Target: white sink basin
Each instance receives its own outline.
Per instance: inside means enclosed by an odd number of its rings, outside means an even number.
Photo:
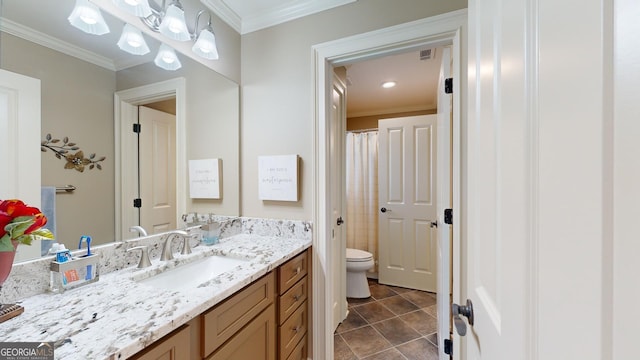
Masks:
[[[240,265],[249,261],[248,259],[241,259],[223,256],[212,255],[205,258],[170,269],[156,275],[137,281],[140,283],[160,288],[171,290],[181,290],[195,288],[199,285],[206,282],[223,273],[233,269]]]

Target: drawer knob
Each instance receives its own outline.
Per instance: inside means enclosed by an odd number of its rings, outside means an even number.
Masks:
[[[295,294],[294,293],[293,298],[295,301],[296,303],[302,296],[302,294]]]
[[[301,325],[299,325],[294,328],[293,329],[294,332],[297,333],[304,327]]]
[[[301,270],[301,267],[297,267],[295,271],[296,276],[297,275],[300,274]]]

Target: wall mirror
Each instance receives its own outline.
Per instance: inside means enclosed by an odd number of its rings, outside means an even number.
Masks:
[[[100,164],[102,169],[85,167],[82,172],[74,168],[64,168],[67,160],[59,158],[50,150],[41,153],[42,185],[58,187],[75,186],[75,191],[58,191],[55,197],[55,229],[57,241],[74,250],[81,235],[91,235],[95,246],[139,235],[128,231],[129,224],[120,224],[122,234],[117,234],[118,214],[132,208],[134,199],[122,200],[119,184],[122,179],[138,183],[137,161],[133,168],[120,170],[118,158],[138,159],[142,165],[149,151],[139,151],[135,134],[131,131],[133,140],[122,138],[113,119],[125,120],[116,114],[116,94],[125,94],[122,105],[137,119],[143,108],[152,108],[174,116],[182,116],[180,147],[173,150],[184,164],[191,159],[221,158],[221,199],[189,199],[188,168],[176,168],[173,172],[178,188],[173,192],[164,188],[167,179],[158,170],[139,185],[142,193],[151,187],[168,199],[173,197],[185,212],[212,213],[239,217],[239,85],[187,56],[179,56],[182,68],[168,72],[152,62],[161,43],[145,34],[150,53],[143,56],[131,55],[119,49],[117,43],[125,23],[106,12],[101,12],[111,30],[107,35],[90,35],[72,27],[67,19],[75,4],[75,0],[60,0],[44,4],[41,0],[5,0],[1,3],[0,68],[38,79],[41,83],[41,140],[51,133],[52,139],[68,140],[81,150],[86,158],[95,153],[95,158],[106,157]],[[182,103],[177,105],[175,94],[168,93],[151,96],[127,97],[128,91],[149,88],[161,83],[182,81]],[[154,204],[161,210],[164,200],[143,199],[143,206]],[[149,233],[167,231],[159,224],[155,229],[148,229]],[[175,213],[176,227],[180,227],[180,214]],[[154,135],[167,137],[160,129]],[[127,148],[121,145],[125,142],[135,144]]]

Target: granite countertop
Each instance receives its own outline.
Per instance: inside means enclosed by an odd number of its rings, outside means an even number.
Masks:
[[[55,342],[55,359],[126,359],[197,316],[311,246],[311,240],[240,234],[221,240],[219,244],[211,246],[196,246],[190,255],[175,254],[176,259],[170,262],[152,260],[153,266],[141,270],[135,266],[100,276],[99,281],[58,294],[49,293],[32,296],[20,302],[25,309],[24,313],[0,325],[0,336],[3,342],[23,341],[44,342]],[[249,260],[232,270],[214,277],[196,288],[184,290],[165,290],[132,280],[158,272],[165,268],[192,261],[210,255],[222,255]]]

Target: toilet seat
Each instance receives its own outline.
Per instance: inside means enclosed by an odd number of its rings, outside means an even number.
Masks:
[[[357,249],[347,248],[346,251],[346,261],[349,262],[365,262],[369,261],[373,259],[373,255],[369,252]]]

